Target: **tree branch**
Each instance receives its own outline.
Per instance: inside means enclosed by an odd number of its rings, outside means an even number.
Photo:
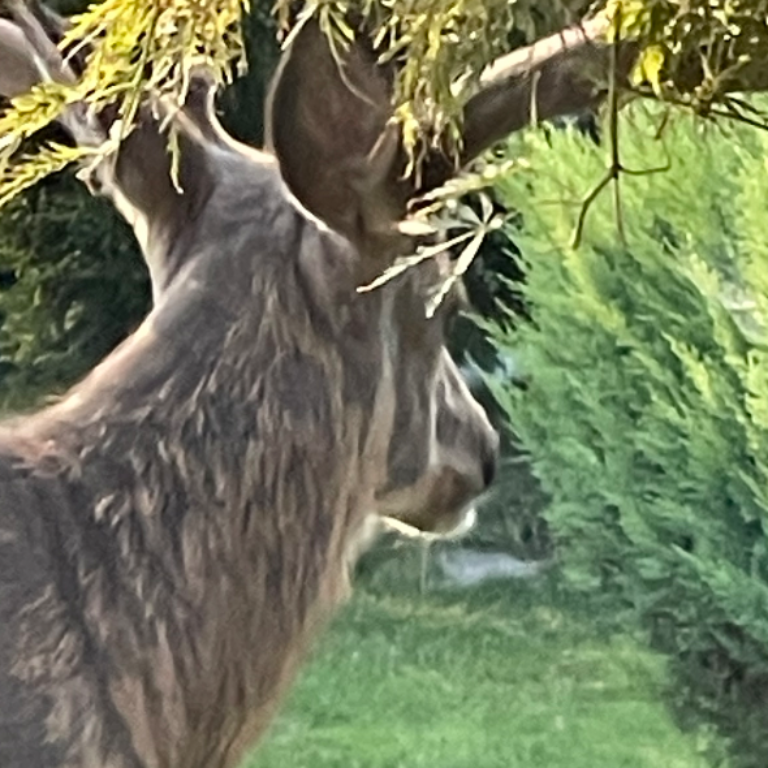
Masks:
[[[467,102],[464,115],[464,143],[461,158],[463,164],[470,161],[499,140],[535,121],[545,120],[595,107],[604,99],[610,74],[610,45],[604,40],[611,22],[602,16],[562,31],[502,57],[488,67],[481,78],[481,90]],[[635,55],[634,46],[623,45],[617,56],[617,77],[622,78],[628,74]]]

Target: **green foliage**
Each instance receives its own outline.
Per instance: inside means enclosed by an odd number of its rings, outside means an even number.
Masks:
[[[729,113],[753,119],[755,114],[732,94],[764,90],[768,84],[766,65],[768,58],[768,19],[765,6],[754,0],[608,0],[609,13],[615,13],[622,35],[639,39],[642,50],[635,72],[638,84],[646,84],[656,96],[690,105],[701,114]]]
[[[513,430],[531,454],[535,471],[552,501],[546,515],[571,583],[589,591],[611,590],[642,613],[656,641],[673,654],[722,721],[730,720],[745,753],[763,767],[768,727],[768,439],[768,295],[767,289],[765,133],[707,128],[689,119],[676,119],[654,140],[660,115],[634,109],[622,124],[622,162],[634,171],[668,165],[667,171],[623,177],[620,192],[625,243],[619,238],[610,194],[600,196],[588,215],[582,248],[568,247],[582,200],[605,169],[605,151],[572,132],[530,132],[510,143],[510,154],[530,156],[536,172],[517,171],[497,187],[503,200],[521,213],[522,226],[511,232],[527,267],[524,291],[534,322],[517,327],[488,325],[498,347],[516,355],[524,373],[523,385],[491,382]]]
[[[106,201],[91,199],[83,187],[71,176],[52,177],[9,205],[0,216],[0,267],[6,283],[0,295],[0,401],[4,407],[26,405],[38,395],[66,387],[111,350],[137,325],[147,310],[149,294],[147,273],[128,229]]]

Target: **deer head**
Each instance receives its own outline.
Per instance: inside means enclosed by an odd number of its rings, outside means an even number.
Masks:
[[[296,37],[278,70],[267,106],[267,146],[277,157],[282,177],[301,205],[352,245],[356,254],[349,289],[353,290],[381,274],[399,256],[413,251],[414,244],[398,233],[397,223],[404,217],[412,188],[402,178],[404,163],[398,131],[391,121],[392,72],[376,63],[375,54],[362,43],[350,49],[340,62],[333,56],[326,39],[316,26],[308,23]],[[470,502],[491,483],[495,470],[497,439],[480,407],[476,404],[444,346],[446,325],[457,304],[451,299],[434,318],[427,318],[426,307],[430,295],[445,277],[442,263],[427,261],[381,288],[378,298],[358,293],[355,302],[377,304],[381,317],[378,332],[383,367],[392,379],[392,401],[385,474],[375,493],[377,511],[400,519],[426,531],[448,531],[460,521]]]
[[[318,619],[342,592],[346,567],[372,517],[393,517],[422,531],[444,533],[460,525],[473,501],[492,482],[498,439],[444,347],[445,330],[456,301],[449,296],[435,317],[426,317],[426,299],[441,278],[441,264],[427,261],[370,292],[358,291],[414,246],[397,228],[415,188],[402,174],[405,160],[391,117],[391,74],[362,42],[336,61],[319,29],[309,22],[283,57],[268,103],[268,149],[263,153],[232,141],[215,118],[215,87],[203,71],[194,78],[183,110],[170,109],[160,97],[142,106],[140,122],[114,155],[88,169],[91,188],[108,196],[134,227],[153,279],[154,309],[139,330],[58,403],[0,429],[0,476],[13,479],[13,493],[0,492],[0,549],[0,556],[20,565],[2,569],[4,603],[0,617],[0,725],[23,711],[28,727],[0,750],[3,768],[33,765],[176,766],[186,768],[231,766],[267,719]],[[14,1],[12,21],[0,19],[0,95],[16,96],[44,78],[71,83],[78,75],[76,62],[65,62],[54,45],[59,21]],[[467,161],[506,130],[524,125],[531,95],[530,73],[517,54],[466,108]],[[575,61],[594,58],[581,32],[569,44],[528,51],[540,80],[563,89],[563,103],[595,96],[575,75]],[[98,145],[106,139],[114,115],[95,115],[73,103],[60,120],[79,144]],[[181,151],[177,186],[172,177],[163,125],[175,126]],[[451,166],[437,157],[427,177],[439,184]],[[559,100],[551,98],[539,116],[557,114]],[[61,596],[60,574],[66,574],[68,595]]]
[[[396,229],[413,190],[402,179],[403,159],[396,127],[391,125],[391,72],[377,65],[373,53],[362,45],[351,48],[342,62],[335,59],[324,36],[314,24],[307,24],[282,60],[267,105],[268,154],[258,154],[230,139],[217,121],[214,109],[215,88],[202,71],[194,81],[185,109],[174,119],[182,137],[181,192],[170,179],[165,139],[157,127],[163,104],[146,105],[144,121],[110,166],[90,175],[92,185],[111,197],[138,233],[152,275],[157,307],[155,322],[161,322],[192,272],[206,275],[200,289],[222,298],[233,293],[224,278],[248,277],[255,302],[266,289],[258,278],[263,240],[273,235],[257,210],[278,200],[292,215],[296,233],[280,232],[280,236],[298,238],[289,245],[276,240],[285,253],[279,266],[288,282],[300,277],[309,294],[303,300],[327,316],[327,325],[311,329],[325,344],[333,343],[343,374],[341,381],[325,381],[323,387],[343,388],[343,399],[360,407],[361,428],[376,451],[381,470],[371,490],[374,510],[428,531],[448,531],[460,522],[473,499],[487,487],[494,475],[498,440],[482,410],[473,399],[444,346],[445,326],[455,307],[451,299],[435,317],[427,318],[426,301],[443,277],[440,263],[425,263],[369,295],[357,291],[414,246]],[[218,230],[224,220],[243,235],[245,247],[230,249]],[[296,395],[309,403],[324,395],[311,389]],[[7,23],[7,39],[18,47],[19,31]],[[27,19],[26,34],[32,39],[33,18]],[[62,66],[55,78],[72,79]]]

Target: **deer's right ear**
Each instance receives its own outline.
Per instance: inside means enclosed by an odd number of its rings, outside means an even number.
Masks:
[[[382,190],[395,166],[399,144],[398,131],[386,129],[391,113],[391,73],[376,62],[375,54],[362,41],[332,50],[327,38],[314,21],[310,21],[298,32],[280,64],[267,102],[266,121],[266,145],[278,158],[283,176],[293,193],[307,209],[340,233],[354,238],[361,228],[386,215],[388,211],[375,209],[387,206]]]

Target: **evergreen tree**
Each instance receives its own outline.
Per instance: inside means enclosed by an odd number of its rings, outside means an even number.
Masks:
[[[768,730],[768,407],[768,294],[765,238],[768,140],[748,130],[709,131],[689,119],[671,121],[656,139],[663,115],[633,108],[622,125],[622,162],[632,170],[665,169],[624,178],[621,189],[622,244],[610,195],[598,197],[588,214],[581,247],[570,246],[583,198],[604,172],[604,153],[575,132],[532,131],[510,143],[508,153],[527,157],[536,171],[511,173],[497,188],[502,201],[520,211],[519,224],[511,230],[527,275],[522,292],[533,317],[532,323],[487,325],[500,351],[517,357],[523,381],[491,381],[491,385],[551,501],[545,513],[567,576],[575,587],[616,598],[637,610],[650,628],[653,640],[673,655],[682,678],[736,735],[744,765],[763,766]]]

